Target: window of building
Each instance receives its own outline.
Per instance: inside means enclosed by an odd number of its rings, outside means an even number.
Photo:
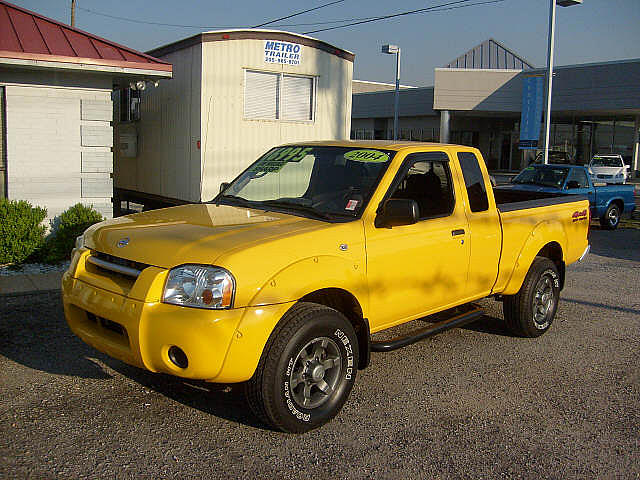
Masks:
[[[475,147],[479,147],[479,136],[480,136],[478,131],[452,131],[451,134],[450,143],[468,146]]]
[[[412,199],[418,204],[421,220],[449,215],[453,211],[454,203],[454,196],[447,155],[443,152],[429,152],[425,153],[410,154],[407,158],[411,163],[407,172],[398,185],[390,198],[397,198]]]
[[[315,81],[314,77],[288,75],[277,73],[245,70],[244,117],[248,119],[261,119],[299,121],[312,121],[314,117]]]
[[[458,155],[469,199],[471,212],[479,212],[488,210],[488,199],[483,176],[479,164],[478,160],[474,154],[470,152],[459,152]]]

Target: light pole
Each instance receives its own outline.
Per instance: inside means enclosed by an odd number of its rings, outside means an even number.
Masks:
[[[381,52],[387,54],[396,54],[396,81],[395,88],[394,111],[394,117],[393,140],[397,140],[398,126],[398,114],[399,102],[400,68],[400,62],[401,50],[399,46],[393,45],[383,45]]]
[[[544,156],[544,163],[548,164],[549,139],[550,135],[551,115],[552,83],[553,76],[554,50],[555,22],[556,5],[566,7],[581,4],[583,0],[550,0],[549,22],[548,39],[547,70],[547,92],[545,118],[545,133]]]

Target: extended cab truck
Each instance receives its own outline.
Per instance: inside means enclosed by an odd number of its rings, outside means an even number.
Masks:
[[[520,174],[513,178],[510,185],[499,187],[499,195],[512,200],[525,198],[532,199],[538,196],[544,198],[553,195],[584,195],[589,199],[591,217],[599,220],[602,227],[611,230],[616,229],[623,215],[631,215],[635,209],[634,190],[634,185],[594,185],[586,167],[582,166],[556,165],[551,164],[547,165],[535,165],[525,168]],[[524,192],[519,195],[514,191]]]
[[[368,366],[370,351],[389,351],[448,328],[478,319],[482,312],[476,307],[460,307],[490,295],[503,299],[506,324],[516,335],[538,337],[551,326],[564,282],[565,267],[587,254],[588,202],[584,197],[562,196],[497,204],[482,157],[477,149],[453,145],[381,142],[320,142],[274,148],[249,167],[211,202],[146,212],[110,220],[90,227],[78,240],[69,269],[62,280],[65,315],[72,330],[90,345],[124,362],[156,372],[220,383],[244,383],[249,405],[259,418],[286,432],[305,432],[323,424],[337,414],[351,391],[358,369]],[[437,323],[399,339],[384,342],[372,340],[371,334],[439,312]]]

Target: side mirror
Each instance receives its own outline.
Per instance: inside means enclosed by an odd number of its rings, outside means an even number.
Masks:
[[[220,184],[220,188],[219,193],[221,193],[231,184],[228,182],[223,182]]]
[[[568,181],[566,187],[568,189],[573,189],[580,188],[580,186],[578,182],[576,181]]]
[[[390,228],[394,226],[399,226],[415,224],[419,218],[419,208],[417,202],[411,199],[388,199],[384,204],[381,212],[379,212],[375,222],[376,227],[385,227]]]

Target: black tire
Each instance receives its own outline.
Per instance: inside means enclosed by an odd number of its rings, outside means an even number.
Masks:
[[[259,419],[277,429],[291,433],[303,433],[321,426],[333,418],[340,410],[346,401],[354,384],[358,365],[358,340],[351,324],[340,312],[322,305],[302,302],[293,306],[282,318],[266,345],[254,376],[244,385],[248,404]]]
[[[618,227],[620,220],[621,214],[620,207],[615,203],[610,204],[605,213],[600,219],[600,223],[602,227],[608,230],[614,230]]]
[[[525,337],[538,337],[549,329],[553,320],[558,306],[560,289],[560,278],[557,267],[550,259],[542,257],[536,257],[533,262],[518,293],[514,295],[504,295],[503,300],[503,313],[508,329],[515,335]]]

